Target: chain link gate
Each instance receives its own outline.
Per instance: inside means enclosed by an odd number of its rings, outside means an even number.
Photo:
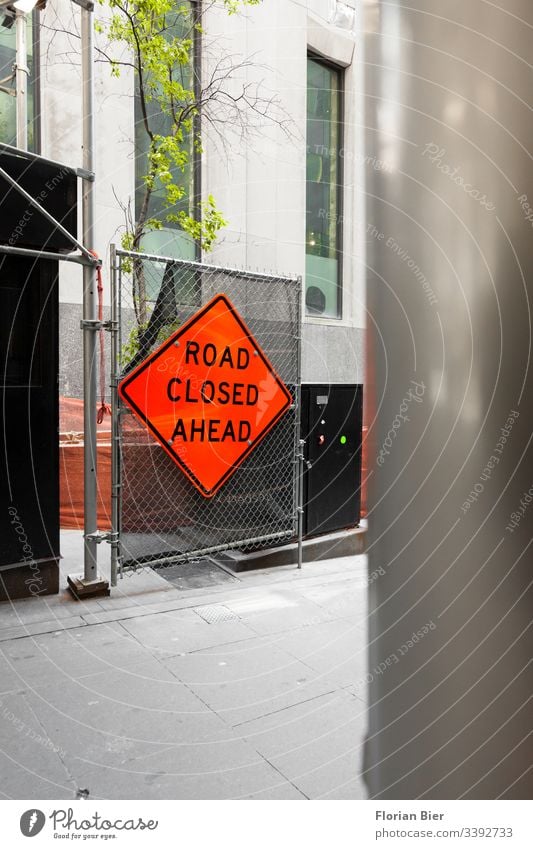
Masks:
[[[246,272],[189,261],[111,249],[111,263],[113,340],[111,372],[113,420],[112,425],[112,579],[147,567],[175,565],[229,549],[245,550],[298,538],[301,546],[301,494],[300,393],[301,348],[301,279]],[[208,500],[202,496],[117,395],[118,382],[210,300],[221,292],[229,297],[293,397],[294,404],[216,494]]]

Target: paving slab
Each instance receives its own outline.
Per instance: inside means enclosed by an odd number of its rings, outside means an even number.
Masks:
[[[21,638],[36,636],[42,634],[50,634],[61,631],[84,627],[86,623],[80,616],[72,616],[70,617],[64,617],[60,619],[42,620],[16,626],[4,628],[0,630],[0,643]]]
[[[70,599],[66,598],[66,593],[64,592],[56,596],[45,596],[41,598],[30,598],[13,601],[6,601],[1,603],[1,617],[0,632],[6,629],[46,621],[59,620],[79,615],[80,611],[74,607]]]
[[[367,648],[365,636],[360,629],[345,619],[329,623],[322,623],[312,628],[284,634],[284,647],[287,652],[305,663],[316,672],[327,676],[340,688],[357,685],[364,689],[367,664]]]
[[[217,646],[203,650],[163,659],[163,664],[181,681],[191,687],[219,685],[224,687],[249,681],[251,686],[259,686],[270,675],[275,674],[296,665],[301,666],[296,658],[292,657],[283,649],[281,636],[273,637],[257,637],[223,646]]]
[[[327,621],[330,617],[324,609],[307,599],[297,590],[282,589],[278,590],[270,589],[252,596],[239,599],[229,598],[225,603],[228,608],[236,613],[242,621],[258,634],[267,635],[280,633]]]
[[[69,680],[74,680],[90,673],[131,669],[141,662],[152,658],[151,652],[141,644],[118,623],[79,628],[51,633],[25,639],[5,642],[0,645],[0,655],[20,680],[19,686],[30,687],[49,684],[53,679],[62,684]]]
[[[363,785],[360,778],[363,738],[366,727],[366,712],[362,704],[345,692],[335,692],[241,725],[238,731],[261,753],[309,798],[365,798]]]
[[[327,611],[332,616],[339,618],[360,614],[366,617],[367,610],[365,594],[361,591],[362,587],[347,586],[345,580],[332,583],[301,589],[302,596]]]
[[[225,795],[240,795],[242,787],[262,788],[281,778],[269,768],[263,768],[263,760],[253,748],[240,742],[222,720],[179,684],[166,699],[165,712],[154,713],[143,707],[131,706],[86,690],[83,682],[73,682],[66,691],[58,692],[53,688],[30,693],[27,697],[47,734],[53,739],[59,740],[63,750],[62,759],[76,786],[87,790],[92,798],[196,798],[206,798],[202,784],[206,780],[212,794],[217,794],[217,772],[227,771],[221,786],[232,785]]]
[[[206,756],[217,747],[224,750],[225,757],[229,758],[236,736],[225,723],[182,685],[177,685],[160,712],[136,705],[128,705],[118,699],[110,699],[81,687],[71,687],[59,696],[48,690],[30,693],[26,697],[38,713],[43,726],[52,735],[59,736],[66,753],[66,758],[74,770],[77,762],[120,768],[151,758],[156,766],[162,753],[167,752],[175,758],[186,752],[201,753]]]
[[[234,727],[255,718],[277,712],[290,705],[307,701],[319,695],[335,690],[336,686],[326,675],[317,674],[307,665],[291,656],[281,648],[262,641],[249,640],[230,647],[218,647],[207,656],[210,663],[205,663],[207,657],[199,658],[198,653],[194,655],[195,664],[191,664],[191,656],[173,658],[165,661],[169,669],[189,686],[197,695],[229,724]]]
[[[166,657],[243,640],[255,636],[255,632],[239,620],[227,621],[210,624],[191,609],[187,609],[166,613],[161,613],[123,621],[123,627],[142,644],[158,655]]]
[[[64,755],[60,738],[48,734],[37,715],[22,695],[5,695],[0,698],[0,773],[2,777],[2,793],[6,798],[23,799],[72,798],[77,788],[62,759]]]
[[[264,759],[257,756],[254,763],[227,768],[224,756],[220,754],[218,769],[214,758],[210,771],[196,773],[167,773],[156,764],[141,772],[125,771],[108,768],[88,768],[80,774],[80,780],[89,790],[89,798],[116,799],[236,800],[251,798],[299,798],[297,789],[282,775]]]

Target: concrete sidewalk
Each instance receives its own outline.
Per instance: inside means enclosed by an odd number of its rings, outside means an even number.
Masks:
[[[238,574],[207,575],[205,587],[182,589],[151,570],[122,579],[110,598],[75,602],[65,590],[58,596],[0,604],[0,769],[3,798],[38,798],[179,799],[354,799],[366,796],[359,775],[365,726],[366,622],[366,557],[360,556],[305,564],[301,573],[292,566]],[[81,533],[67,532],[62,535],[63,573],[80,572]]]

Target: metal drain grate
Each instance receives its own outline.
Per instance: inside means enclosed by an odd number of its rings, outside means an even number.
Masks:
[[[208,605],[196,608],[193,609],[200,617],[210,624],[215,624],[226,621],[238,620],[239,619],[238,615],[223,605],[218,605]]]

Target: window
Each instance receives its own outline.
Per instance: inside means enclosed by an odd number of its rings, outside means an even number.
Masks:
[[[16,146],[16,99],[9,91],[15,92],[14,70],[16,59],[16,28],[13,17],[5,14],[0,9],[0,142]],[[28,150],[39,153],[38,111],[37,99],[38,91],[38,82],[34,60],[38,28],[36,14],[27,16],[27,62],[29,70],[28,87]]]
[[[306,311],[309,316],[341,318],[342,197],[341,149],[342,141],[341,121],[342,95],[342,75],[340,71],[313,57],[308,57],[307,109],[307,165],[306,188]]]
[[[167,213],[176,213],[183,210],[192,216],[196,197],[195,180],[195,156],[192,143],[192,134],[190,134],[190,150],[189,161],[182,172],[177,166],[171,169],[174,181],[185,189],[185,193],[176,206],[169,208],[166,204],[162,185],[157,186],[150,199],[149,216],[164,222],[163,228],[146,234],[142,241],[142,249],[147,252],[184,259],[196,259],[196,247],[190,236],[182,231],[178,224],[166,221]],[[135,216],[139,216],[144,196],[144,187],[143,178],[147,171],[147,157],[149,146],[149,139],[143,123],[139,91],[135,92]],[[146,106],[151,128],[156,134],[167,135],[171,128],[171,119],[168,113],[163,112],[156,100],[147,100]],[[190,35],[190,21],[180,15],[176,15],[174,21],[169,24],[168,31],[170,36]],[[186,88],[191,88],[193,71],[190,64],[182,68],[182,85]],[[195,38],[200,36],[195,32]]]

